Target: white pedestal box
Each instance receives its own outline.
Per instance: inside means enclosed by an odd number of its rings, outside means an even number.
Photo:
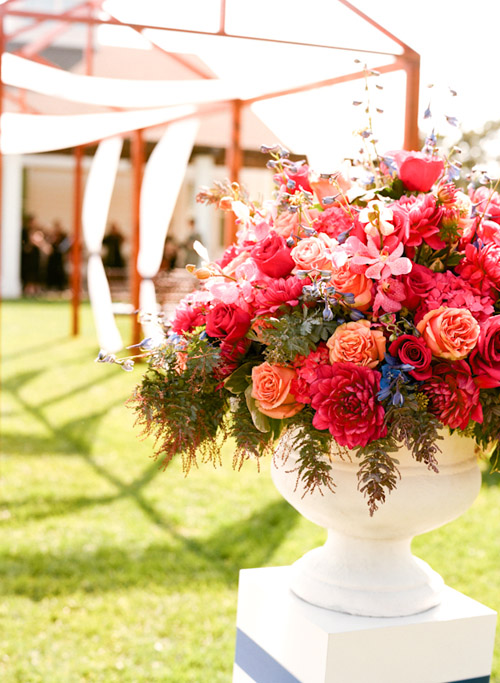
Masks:
[[[378,618],[355,616],[316,607],[295,596],[289,589],[290,566],[241,570],[239,586],[236,647],[233,683],[489,683],[496,623],[496,612],[447,586],[444,590],[442,603],[426,612],[406,617]]]

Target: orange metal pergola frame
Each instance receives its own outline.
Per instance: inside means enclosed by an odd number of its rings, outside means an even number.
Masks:
[[[140,33],[148,29],[176,31],[182,33],[228,37],[263,42],[357,52],[394,58],[394,62],[373,67],[376,71],[383,73],[404,70],[406,74],[406,99],[404,149],[418,149],[418,115],[420,56],[406,44],[346,0],[336,0],[397,44],[402,50],[402,54],[242,35],[226,32],[227,0],[220,0],[219,30],[215,32],[181,29],[173,27],[121,22],[113,17],[103,18],[103,13],[97,14],[104,0],[86,0],[61,13],[39,12],[15,8],[20,0],[6,0],[0,7],[0,56],[5,50],[6,44],[23,33],[47,22],[55,23],[39,39],[22,47],[17,54],[53,66],[38,54],[54,42],[56,38],[75,24],[87,25],[87,36],[85,50],[85,73],[92,76],[93,38],[93,29],[100,25],[125,26]],[[242,163],[241,136],[241,120],[242,108],[258,101],[306,91],[363,78],[365,71],[359,71],[314,83],[245,100],[234,100],[202,108],[192,116],[202,116],[217,109],[230,107],[232,115],[231,137],[226,152],[226,162],[229,178],[238,182]],[[79,306],[80,302],[82,238],[81,211],[83,193],[82,180],[82,146],[74,149],[74,194],[72,262],[72,317],[71,330],[73,335],[79,334]],[[143,130],[130,131],[132,138],[131,160],[133,181],[132,204],[132,263],[136,264],[139,251],[139,209],[144,160]],[[155,49],[160,50],[181,63],[201,78],[213,78],[212,74],[191,64],[180,55],[168,52],[153,44]],[[31,23],[21,27],[9,36],[4,33],[4,21],[7,16],[29,19]],[[135,310],[139,308],[140,275],[134,265],[131,278],[131,301]],[[229,218],[225,228],[225,243],[230,244],[235,235],[235,221]],[[0,116],[3,110],[3,98],[9,95],[4,88],[0,59]],[[140,333],[137,316],[133,316],[132,343],[138,342]],[[19,91],[18,104],[22,111],[26,111],[23,91]],[[2,157],[0,151],[0,189],[2,186]],[[2,233],[0,220],[0,251]],[[0,192],[0,215],[2,206]]]

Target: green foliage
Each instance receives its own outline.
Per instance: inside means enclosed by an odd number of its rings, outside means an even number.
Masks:
[[[380,190],[377,190],[377,194],[381,196],[390,198],[394,200],[400,199],[406,192],[405,187],[403,183],[400,179],[396,177],[388,186]]]
[[[293,418],[290,427],[290,445],[299,453],[296,468],[298,478],[303,482],[307,492],[312,493],[317,489],[321,491],[323,486],[333,491],[335,484],[331,475],[331,468],[328,458],[332,444],[330,432],[316,430],[312,424],[313,413],[311,409],[307,407]]]
[[[142,426],[145,435],[153,434],[156,440],[157,449],[156,454],[164,457],[163,464],[165,468],[175,455],[181,454],[186,473],[195,464],[198,452],[206,459],[217,460],[219,448],[217,437],[223,433],[224,418],[227,407],[227,393],[212,373],[219,359],[219,351],[206,340],[193,335],[187,346],[180,351],[168,345],[152,361],[149,369],[144,373],[141,384],[136,388],[129,402],[136,411],[138,424]],[[182,372],[179,363],[184,365]]]
[[[278,318],[272,319],[273,327],[262,329],[262,335],[265,346],[264,354],[266,361],[272,364],[285,365],[294,361],[298,355],[306,356],[315,349],[317,344],[321,341],[326,341],[333,333],[338,326],[337,322],[328,322],[322,319],[322,309],[316,308],[310,309],[305,306],[302,310],[297,307],[291,313],[287,313]]]
[[[386,494],[395,489],[400,475],[397,465],[398,461],[389,454],[398,451],[398,445],[395,439],[391,436],[371,442],[367,446],[356,449],[356,455],[360,461],[358,473],[358,489],[366,498],[371,517],[386,498]]]

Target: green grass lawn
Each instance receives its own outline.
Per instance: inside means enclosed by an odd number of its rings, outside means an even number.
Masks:
[[[324,539],[326,533],[297,515],[276,493],[265,466],[260,474],[250,463],[239,473],[232,472],[229,443],[223,469],[201,466],[185,480],[177,462],[163,473],[151,458],[153,442],[140,440],[133,424],[133,412],[123,405],[141,372],[126,373],[117,367],[92,363],[98,351],[89,306],[82,307],[82,334],[76,338],[69,337],[70,311],[67,302],[3,302],[2,307],[2,349],[0,523],[0,678],[3,683],[143,683],[157,681],[173,683],[229,683],[234,652],[238,573],[240,568],[288,564]],[[496,609],[500,608],[500,477],[485,475],[482,492],[473,507],[459,520],[415,540],[414,551],[441,573],[449,585]],[[500,683],[500,643],[498,639],[492,682]],[[129,320],[119,321],[126,343],[129,337]]]

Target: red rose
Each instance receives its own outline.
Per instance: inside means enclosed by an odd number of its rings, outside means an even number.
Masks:
[[[404,300],[403,305],[410,310],[416,309],[428,292],[432,289],[435,275],[429,268],[420,264],[413,263],[412,270],[403,279],[406,289],[406,294],[407,298]]]
[[[428,192],[444,171],[444,164],[443,160],[435,156],[429,155],[422,152],[401,150],[387,154],[393,157],[398,169],[398,175],[401,180],[407,189],[411,191]]]
[[[319,365],[316,371],[316,380],[309,386],[312,398],[311,405],[316,412],[313,418],[313,426],[321,430],[328,429],[338,444],[350,448],[362,447],[373,441],[386,435],[387,429],[384,422],[385,412],[377,397],[380,387],[380,373],[370,368],[349,363],[340,362],[330,365]]]
[[[271,231],[265,238],[255,245],[251,252],[252,257],[262,272],[272,278],[281,278],[289,275],[292,270],[295,266],[295,263],[290,255],[290,250],[282,236],[278,235],[275,231]]]
[[[500,386],[500,314],[490,318],[482,325],[477,345],[469,357],[469,361],[475,376],[475,384],[481,388],[490,388]]]
[[[422,380],[429,379],[432,375],[432,371],[430,366],[432,358],[432,352],[421,337],[417,337],[406,334],[399,337],[389,345],[389,355],[399,358],[402,364],[408,364],[413,366],[415,369],[407,373],[418,380]]]
[[[433,376],[422,385],[421,389],[429,399],[428,411],[433,414],[444,424],[453,429],[458,428],[465,429],[471,419],[479,423],[483,421],[482,407],[479,398],[479,390],[472,377],[470,368],[466,361],[459,360],[451,363],[445,362],[440,362],[433,367]]]
[[[220,303],[208,312],[206,319],[206,332],[208,336],[216,338],[222,339],[226,342],[235,342],[244,337],[250,328],[251,318],[247,312],[240,308],[230,304]]]

